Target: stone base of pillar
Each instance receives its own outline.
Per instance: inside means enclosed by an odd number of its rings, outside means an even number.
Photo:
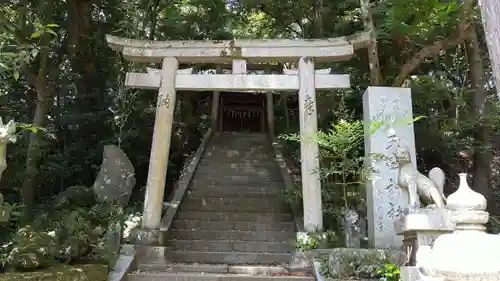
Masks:
[[[139,228],[136,228],[131,231],[130,236],[130,240],[131,244],[145,246],[154,246],[161,245],[161,241],[162,237],[161,232],[160,230]]]

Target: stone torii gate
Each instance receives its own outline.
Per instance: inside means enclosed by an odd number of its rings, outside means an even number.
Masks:
[[[158,94],[156,114],[150,160],[142,226],[145,231],[159,230],[161,217],[172,126],[177,90],[214,91],[215,99],[217,91],[298,91],[299,99],[302,187],[304,211],[304,229],[310,232],[323,230],[321,195],[321,186],[319,174],[318,146],[315,140],[317,132],[316,89],[320,90],[346,88],[350,87],[349,74],[330,74],[315,70],[315,62],[327,62],[347,60],[352,57],[356,48],[363,48],[368,41],[369,33],[361,33],[353,36],[328,39],[300,40],[241,40],[219,41],[146,41],[126,39],[107,35],[108,45],[114,50],[122,53],[125,59],[136,62],[151,63],[162,63],[162,69],[148,69],[147,73],[127,73],[125,85],[129,87],[147,89],[158,89]],[[262,63],[265,62],[298,62],[298,70],[279,75],[246,75],[246,63]],[[185,64],[207,63],[224,64],[233,64],[233,74],[192,74],[190,69],[178,70],[180,63]]]

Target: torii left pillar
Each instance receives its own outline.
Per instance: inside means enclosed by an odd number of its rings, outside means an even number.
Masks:
[[[163,59],[162,68],[161,83],[158,94],[155,121],[148,173],[142,224],[143,232],[149,234],[141,238],[137,236],[137,240],[145,240],[143,244],[147,243],[152,244],[158,242],[161,217],[162,212],[168,162],[176,98],[175,80],[179,64],[178,60],[173,57],[168,57]]]

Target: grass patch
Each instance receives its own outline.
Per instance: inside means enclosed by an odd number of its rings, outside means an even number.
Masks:
[[[106,281],[108,274],[108,265],[101,265],[91,264],[89,265],[67,266],[56,267],[41,271],[29,272],[17,272],[0,274],[0,281],[14,281],[18,280],[29,281]]]

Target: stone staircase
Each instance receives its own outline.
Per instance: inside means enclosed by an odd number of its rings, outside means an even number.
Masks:
[[[151,261],[138,265],[138,271],[127,276],[127,281],[146,280],[150,281],[163,280],[201,281],[244,280],[290,280],[311,281],[315,278],[299,272],[292,272],[289,266],[294,256],[295,226],[290,210],[280,197],[284,184],[266,135],[261,134],[225,133],[214,135],[208,145],[195,173],[189,189],[164,240],[165,261]]]

